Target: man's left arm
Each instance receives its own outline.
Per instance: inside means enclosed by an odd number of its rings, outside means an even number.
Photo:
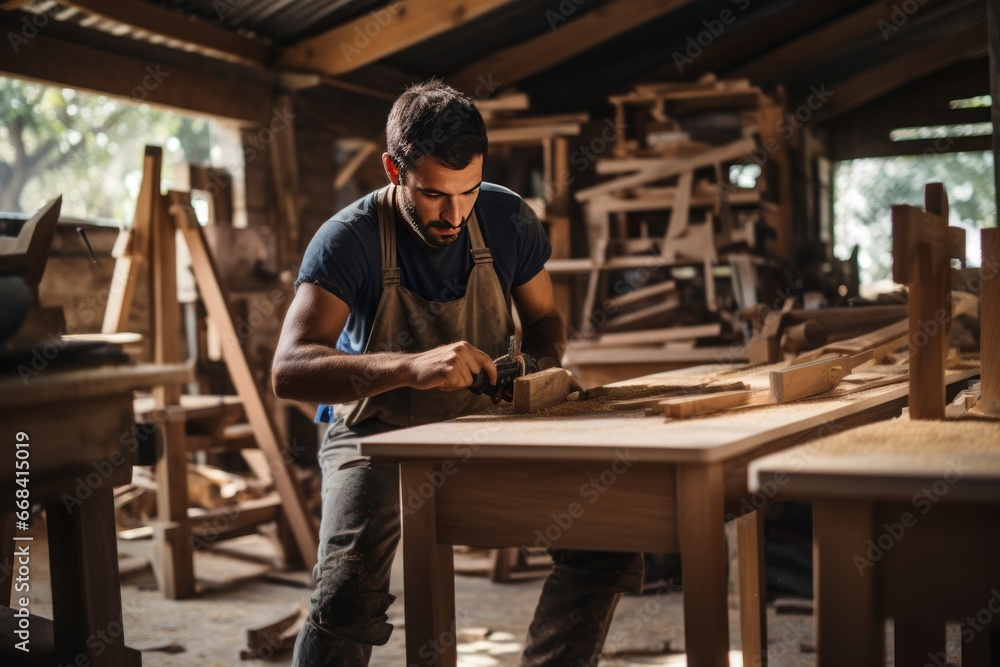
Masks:
[[[512,295],[522,326],[522,349],[538,361],[539,370],[560,365],[562,356],[566,346],[566,338],[564,321],[556,306],[551,279],[547,271],[543,269],[526,283],[512,289]]]

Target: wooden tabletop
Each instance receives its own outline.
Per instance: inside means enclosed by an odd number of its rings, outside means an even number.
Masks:
[[[67,401],[92,398],[102,395],[126,392],[141,388],[165,384],[189,382],[193,376],[193,368],[182,364],[167,365],[157,364],[124,364],[84,368],[76,370],[64,370],[60,368],[44,369],[35,376],[29,376],[26,381],[16,374],[5,374],[0,377],[0,404],[5,408],[24,406],[34,406],[40,403]]]
[[[783,496],[811,499],[821,498],[856,498],[874,500],[910,500],[927,488],[935,500],[993,502],[1000,501],[1000,420],[970,416],[946,421],[914,421],[904,418],[863,426],[755,460],[749,466],[749,487],[754,492],[769,484],[778,485]]]
[[[786,404],[735,409],[690,420],[667,420],[661,417],[646,417],[642,411],[614,412],[580,412],[564,416],[514,415],[508,405],[483,414],[469,416],[441,423],[399,430],[363,439],[358,448],[362,454],[384,459],[401,460],[461,458],[474,451],[477,457],[497,459],[610,460],[625,447],[641,461],[709,463],[726,460],[783,437],[813,430],[821,437],[828,423],[904,397],[908,394],[908,384],[904,382],[841,396]],[[711,376],[711,366],[650,375],[620,384],[653,384],[676,385],[686,382],[695,385]],[[978,370],[949,371],[948,383],[978,375]]]

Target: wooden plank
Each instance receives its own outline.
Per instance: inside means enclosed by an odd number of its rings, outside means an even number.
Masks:
[[[514,379],[513,412],[520,414],[526,414],[538,411],[564,401],[567,395],[578,386],[571,372],[562,368],[551,368]]]
[[[601,346],[660,344],[673,341],[686,340],[719,336],[721,332],[721,324],[708,324],[683,327],[682,326],[642,331],[604,334],[598,337],[596,343]],[[573,347],[581,347],[578,342]]]
[[[257,436],[259,446],[267,456],[272,468],[276,488],[283,500],[283,506],[302,558],[308,568],[315,566],[317,550],[316,532],[306,511],[299,487],[289,467],[293,454],[279,441],[273,420],[258,391],[254,377],[240,343],[240,339],[228,311],[228,300],[221,284],[202,229],[191,207],[188,194],[171,192],[171,211],[188,247],[197,284],[209,316],[221,334],[223,355],[231,378],[242,400],[248,420]]]
[[[908,52],[904,55],[874,67],[857,75],[830,85],[837,92],[817,110],[810,121],[812,125],[819,125],[844,114],[899,88],[906,84],[938,71],[958,62],[980,56],[987,52],[984,25],[977,25],[932,43],[922,49]]]
[[[684,419],[707,414],[721,410],[742,406],[753,396],[751,391],[742,390],[716,393],[700,396],[694,396],[666,399],[657,403],[665,416],[672,419]]]
[[[453,547],[438,542],[436,515],[436,499],[433,494],[417,507],[407,505],[408,492],[412,492],[426,484],[427,475],[435,474],[434,464],[424,462],[400,464],[400,505],[411,509],[401,513],[402,544],[405,598],[424,603],[404,605],[407,664],[425,664],[424,654],[429,646],[440,647],[440,651],[434,654],[433,664],[453,665],[457,663],[456,639]]]
[[[623,306],[628,305],[653,297],[662,296],[674,291],[677,289],[676,281],[669,280],[653,284],[637,287],[606,301],[606,306],[610,309],[616,310]]]
[[[673,240],[683,235],[688,227],[689,210],[691,205],[693,182],[693,171],[687,170],[679,175],[676,200],[672,208],[668,228],[666,234],[665,241]]]
[[[982,374],[981,395],[977,408],[989,414],[1000,415],[1000,229],[981,229],[982,262],[983,274],[980,298],[980,332]],[[990,278],[985,277],[988,270]]]
[[[67,0],[64,4],[96,17],[141,31],[193,46],[199,51],[211,56],[266,67],[271,58],[271,49],[262,42],[216,26],[195,16],[132,0]]]
[[[552,67],[627,31],[640,26],[660,16],[690,4],[693,0],[614,0],[559,25],[557,30],[550,30],[537,37],[488,55],[467,65],[448,79],[452,84],[462,90],[474,90],[484,72],[507,88],[532,75]]]
[[[693,170],[721,162],[733,161],[742,158],[749,159],[749,155],[756,149],[756,143],[753,139],[745,138],[712,149],[692,158],[675,161],[668,165],[648,169],[635,174],[622,177],[580,190],[575,195],[577,200],[583,202],[600,195],[612,193],[678,175],[685,171]]]
[[[678,522],[685,595],[689,599],[697,599],[699,604],[684,604],[685,644],[688,664],[709,667],[728,667],[729,632],[726,567],[727,559],[725,543],[722,466],[718,464],[700,465],[685,464],[677,467],[677,494]]]
[[[389,3],[388,7],[368,13],[321,34],[288,47],[279,58],[278,67],[337,76],[357,69],[461,26],[507,4],[512,0],[407,0],[406,5]],[[474,82],[471,87],[462,88],[470,94],[476,86]],[[500,77],[499,81],[506,83],[508,79]]]
[[[680,307],[681,303],[679,295],[675,293],[670,293],[662,302],[633,311],[629,313],[618,316],[607,321],[604,328],[610,331],[627,326],[635,325],[651,318],[671,312]]]
[[[581,128],[580,124],[570,123],[548,125],[500,128],[487,128],[488,141],[492,144],[528,142],[535,142],[543,139],[559,137],[576,136],[580,134]]]
[[[769,379],[771,396],[777,403],[786,402],[826,392],[833,389],[858,366],[873,361],[877,363],[887,354],[906,344],[908,338],[904,335],[888,343],[856,355],[823,359],[803,364],[799,364],[769,372]]]
[[[892,229],[893,279],[909,286],[908,320],[909,324],[910,414],[913,419],[944,419],[945,401],[944,378],[944,321],[952,315],[946,300],[949,279],[947,237],[947,220],[912,206],[897,205],[892,207]]]

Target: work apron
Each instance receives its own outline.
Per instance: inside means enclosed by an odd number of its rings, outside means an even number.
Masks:
[[[448,302],[427,301],[400,285],[400,269],[397,265],[395,196],[397,187],[391,184],[377,194],[378,225],[382,262],[382,287],[378,307],[364,353],[393,352],[418,353],[446,344],[465,340],[493,359],[506,353],[514,327],[510,309],[493,266],[491,250],[485,245],[474,209],[467,226],[470,237],[474,262],[464,296]],[[372,418],[403,427],[437,422],[483,410],[493,405],[490,397],[466,391],[418,390],[407,386],[338,406],[348,428]],[[365,378],[353,378],[352,382],[361,390],[365,384]]]

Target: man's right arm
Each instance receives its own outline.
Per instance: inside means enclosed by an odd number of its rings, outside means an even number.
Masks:
[[[349,308],[342,300],[321,287],[304,281],[298,288],[285,318],[271,371],[272,388],[278,397],[316,404],[349,402],[404,386],[426,389],[458,390],[469,386],[478,372],[485,368],[491,383],[496,383],[496,370],[491,360],[486,354],[464,341],[441,346],[419,354],[396,353],[348,354],[336,349],[335,343],[347,322]]]

